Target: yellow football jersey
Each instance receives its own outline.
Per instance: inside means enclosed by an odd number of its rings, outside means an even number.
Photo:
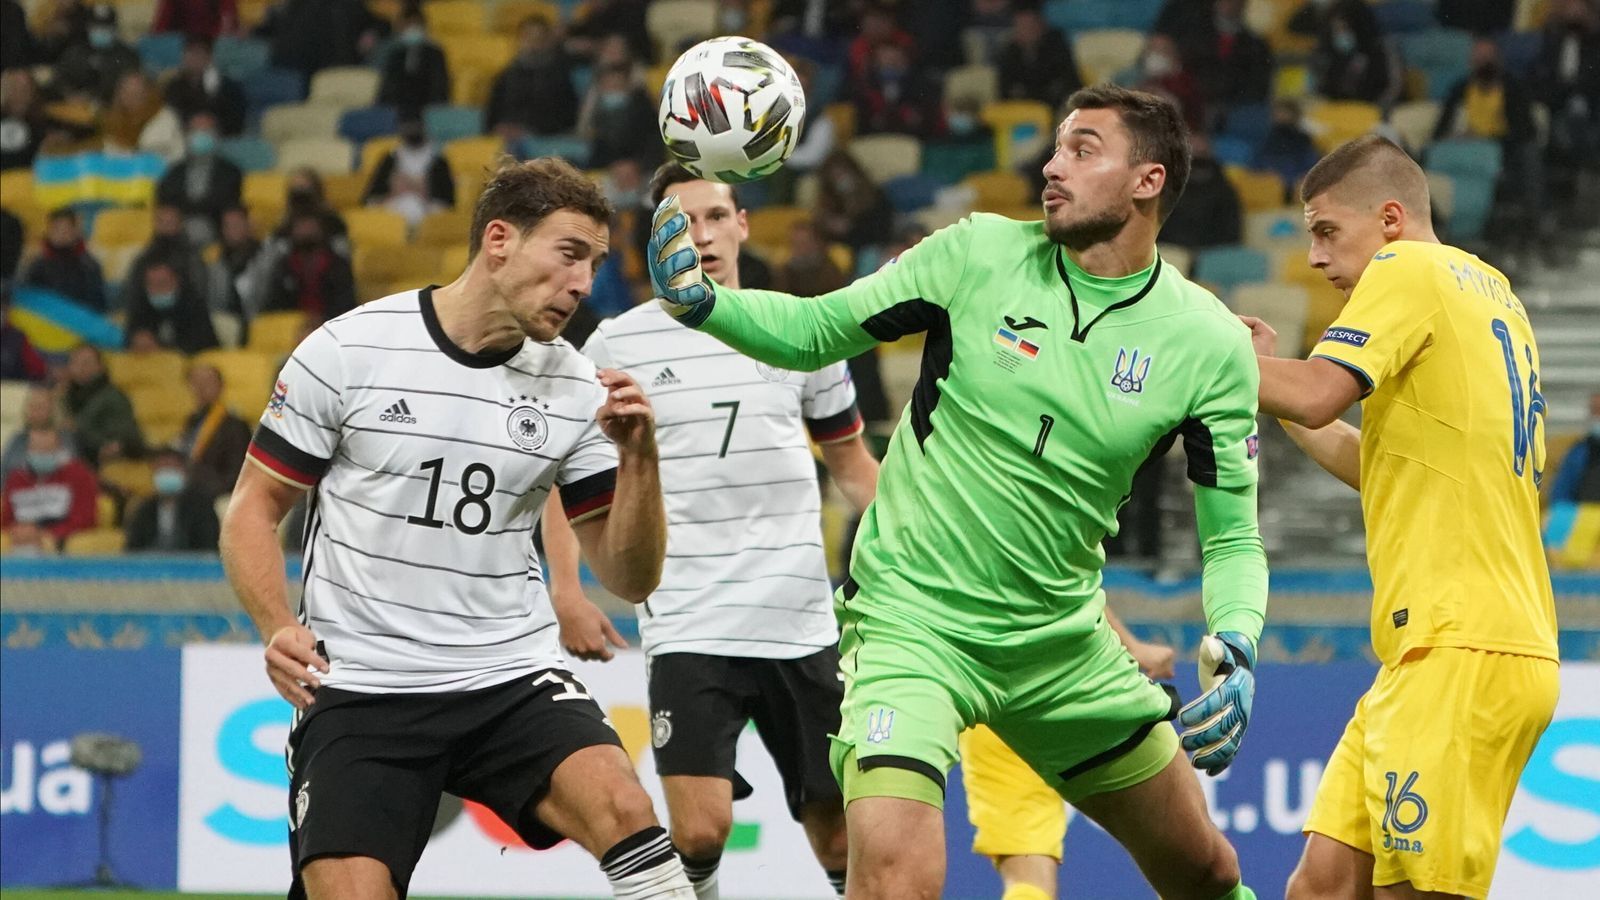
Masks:
[[[1557,659],[1557,631],[1552,590],[1541,540],[1538,483],[1544,464],[1544,401],[1540,391],[1538,351],[1525,309],[1503,274],[1463,250],[1440,244],[1404,241],[1388,244],[1369,264],[1345,308],[1312,352],[1347,367],[1362,381],[1361,494],[1374,596],[1371,624],[1374,648],[1382,664],[1394,665],[1413,647],[1463,647]]]

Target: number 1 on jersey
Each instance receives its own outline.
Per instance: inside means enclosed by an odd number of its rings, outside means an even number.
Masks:
[[[728,401],[714,402],[710,405],[715,409],[728,408],[729,412],[725,433],[717,458],[725,458],[731,440],[731,436],[737,416],[741,401]]]
[[[1054,423],[1053,416],[1046,414],[1041,414],[1039,418],[1041,422],[1041,427],[1037,437],[1033,451],[1033,455],[1038,456],[1042,456],[1046,444]]]
[[[1525,473],[1529,454],[1535,455],[1533,476],[1536,487],[1542,480],[1542,472],[1536,451],[1538,429],[1546,410],[1546,403],[1538,387],[1539,376],[1534,367],[1532,347],[1524,347],[1529,374],[1525,389],[1522,381],[1513,340],[1506,322],[1496,318],[1491,325],[1493,333],[1501,345],[1511,394],[1513,429],[1513,470],[1519,478]]]

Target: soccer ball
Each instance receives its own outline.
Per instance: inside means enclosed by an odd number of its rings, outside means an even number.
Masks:
[[[701,178],[722,183],[735,184],[762,178],[776,171],[796,147],[807,107],[799,78],[787,61],[765,44],[745,38],[728,36],[705,40],[686,51],[669,69],[662,91],[658,121],[665,146],[674,160]]]

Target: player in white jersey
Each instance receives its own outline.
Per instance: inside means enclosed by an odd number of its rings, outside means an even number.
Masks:
[[[762,365],[706,335],[679,327],[657,304],[649,302],[601,324],[583,348],[596,365],[618,368],[649,387],[657,419],[669,536],[662,582],[640,609],[640,632],[647,657],[654,754],[667,799],[672,835],[700,900],[717,897],[716,870],[732,824],[732,802],[751,790],[734,769],[739,732],[752,720],[781,772],[790,812],[801,822],[821,865],[842,896],[847,851],[841,793],[828,764],[830,736],[839,727],[838,635],[820,527],[821,498],[810,444],[817,441],[832,479],[856,510],[864,510],[876,491],[877,464],[861,441],[862,424],[848,370],[842,362],[809,374]],[[749,232],[732,187],[705,181],[669,164],[652,181],[653,203],[669,193],[680,198],[708,273],[722,285],[739,285],[739,246]],[[547,517],[547,551],[551,557],[553,593],[568,647],[581,654],[603,650],[604,617],[580,593],[575,545],[562,538],[558,513]]]
[[[598,369],[557,335],[590,288],[608,246],[609,206],[592,181],[563,161],[546,159],[505,166],[487,185],[474,211],[468,268],[452,284],[385,297],[325,323],[297,347],[276,382],[222,527],[222,552],[229,579],[266,642],[266,669],[277,691],[298,708],[289,740],[292,898],[368,900],[403,897],[445,791],[486,805],[535,848],[571,839],[599,858],[617,898],[689,900],[693,892],[614,731],[582,683],[563,667],[554,619],[529,538],[550,493],[559,484],[577,535],[602,583],[620,596],[641,602],[659,581],[666,536],[652,410],[640,387],[624,373]],[[290,611],[275,527],[304,490],[312,491],[303,558],[303,591],[298,620]]]

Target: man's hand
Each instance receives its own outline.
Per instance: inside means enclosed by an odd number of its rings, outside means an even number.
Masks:
[[[1250,328],[1252,344],[1256,355],[1269,357],[1276,356],[1277,340],[1277,332],[1263,320],[1257,317],[1241,315],[1240,320]]]
[[[627,373],[614,369],[600,369],[596,377],[607,390],[606,402],[596,411],[596,420],[603,433],[615,443],[620,453],[638,456],[654,456],[657,451],[652,407],[640,386]]]
[[[1137,663],[1141,672],[1150,678],[1157,680],[1169,680],[1175,677],[1174,663],[1176,651],[1169,646],[1141,641],[1136,641],[1127,648]]]
[[[265,652],[266,667],[270,679],[280,695],[298,709],[306,709],[313,701],[313,691],[321,684],[319,674],[329,672],[329,663],[316,652],[316,640],[309,628],[296,624],[282,627],[273,633],[267,644]]]
[[[1193,766],[1214,776],[1226,769],[1239,750],[1249,719],[1255,684],[1253,672],[1255,653],[1253,641],[1239,632],[1222,632],[1202,639],[1199,656],[1199,678],[1203,694],[1180,711],[1179,722],[1184,727],[1181,740],[1183,748],[1191,753]]]
[[[578,659],[592,661],[608,661],[615,657],[610,647],[627,648],[627,642],[615,629],[608,616],[580,592],[566,598],[559,605],[555,604],[559,626],[559,640],[565,650]]]
[[[703,274],[699,253],[690,234],[688,218],[681,210],[677,196],[668,196],[658,205],[653,218],[651,235],[648,241],[646,260],[654,292],[667,312],[689,327],[697,327],[709,314],[712,291]]]

